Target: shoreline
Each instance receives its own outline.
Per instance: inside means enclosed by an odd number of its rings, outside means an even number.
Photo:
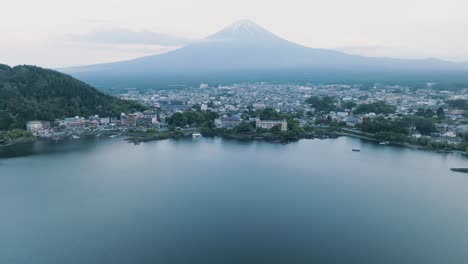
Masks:
[[[309,133],[296,137],[286,138],[272,137],[272,135],[236,134],[228,134],[216,132],[203,137],[219,137],[225,139],[229,139],[245,141],[260,141],[275,144],[287,144],[304,139],[335,139],[342,136],[360,139],[375,142],[382,142],[382,139],[377,139],[358,131],[343,130],[335,133]],[[147,142],[153,141],[157,141],[174,138],[174,139],[191,137],[192,133],[196,130],[176,131],[170,131],[168,130],[149,134],[144,132],[134,132],[108,131],[97,133],[86,133],[81,135],[84,137],[89,137],[101,134],[105,137],[114,136],[121,136],[125,142],[132,143],[136,145]],[[459,154],[464,156],[468,156],[466,152],[459,150],[443,150],[409,143],[390,141],[388,141],[390,145],[404,147],[419,150],[423,150],[438,153],[450,153]],[[34,143],[40,141],[52,142],[54,139],[36,138],[25,138],[9,142],[6,144],[0,144],[0,149],[28,143]],[[59,142],[64,139],[63,137]]]
[[[309,134],[284,140],[285,139],[272,138],[262,135],[227,134],[215,133],[205,136],[206,137],[219,137],[225,139],[231,139],[245,141],[260,141],[275,144],[287,144],[304,139],[335,139],[341,136],[355,138],[375,142],[382,142],[383,140],[374,138],[368,135],[361,135],[353,133],[340,131],[342,132],[317,134],[309,133]],[[449,150],[437,149],[425,146],[402,142],[388,141],[390,145],[398,146],[418,150],[430,151],[437,153],[450,153],[459,154],[464,156],[468,156],[466,152],[459,150]],[[190,137],[191,133],[189,132],[184,134],[180,134],[176,136],[160,136],[145,138],[144,136],[144,140],[139,140],[139,138],[126,138],[125,141],[136,144],[152,141],[157,141],[172,138]]]
[[[425,146],[418,145],[409,143],[398,142],[392,141],[388,141],[390,145],[395,145],[408,148],[419,150],[424,150],[439,153],[453,153],[460,154],[468,157],[467,153],[460,150],[451,150],[437,149]],[[354,133],[341,132],[342,136],[346,136],[356,138],[362,139],[375,142],[381,142],[384,140],[374,138],[364,135],[352,134]]]
[[[0,144],[0,149],[2,148],[9,147],[17,145],[19,145],[23,144],[36,142],[38,139],[34,137],[30,138],[22,138],[12,141],[10,141],[5,144]]]

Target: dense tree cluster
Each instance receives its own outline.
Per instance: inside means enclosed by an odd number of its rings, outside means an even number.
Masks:
[[[445,119],[445,112],[443,108],[441,107],[439,107],[436,112],[437,117],[440,119]]]
[[[6,65],[0,65],[0,130],[6,130],[18,128],[24,129],[26,121],[35,120],[55,120],[53,119],[74,116],[88,116],[96,114],[103,116],[110,116],[117,115],[123,112],[139,111],[144,109],[143,105],[130,101],[125,101],[98,91],[94,88],[82,82],[67,75],[55,71],[33,66],[17,66],[12,68]]]
[[[309,104],[318,112],[328,112],[337,110],[337,107],[336,107],[334,98],[327,96],[323,97],[313,96],[305,100],[305,103]]]
[[[250,133],[255,131],[255,123],[253,122],[249,122],[243,121],[245,122],[242,122],[234,128],[237,133]]]
[[[389,105],[382,101],[378,101],[378,102],[367,104],[362,104],[357,107],[355,111],[356,114],[377,113],[375,114],[386,114],[395,113],[396,108],[393,106]]]
[[[382,118],[369,119],[365,118],[360,128],[365,132],[372,133],[377,133],[388,132],[400,134],[407,135],[411,132],[411,128],[416,129],[419,133],[424,134],[429,134],[437,131],[433,120],[432,119],[415,116],[410,116],[395,120],[389,120]]]
[[[444,119],[445,117],[445,113],[442,107],[440,107],[434,112],[433,110],[429,109],[424,110],[423,108],[417,110],[415,114],[417,116],[419,116],[427,118],[432,118],[436,115],[438,119]]]
[[[342,108],[345,109],[351,109],[357,106],[357,103],[356,103],[352,101],[343,101],[341,104]]]
[[[450,100],[446,101],[447,104],[454,108],[465,110],[468,110],[468,100],[462,99],[456,99],[454,100]]]
[[[6,131],[0,131],[0,145],[4,143],[5,142],[13,141],[17,139],[24,138],[28,138],[34,136],[29,132],[24,130],[18,129],[12,129],[14,130]]]
[[[287,118],[288,117],[283,114],[281,114],[274,109],[272,108],[267,108],[263,109],[260,109],[256,111],[255,110],[254,116],[259,118],[262,120],[282,120]]]
[[[166,119],[168,124],[174,127],[197,126],[207,126],[212,127],[214,123],[214,119],[218,118],[218,114],[214,112],[208,111],[202,112],[204,111],[186,111],[188,112],[175,113],[170,117]]]
[[[304,132],[296,118],[303,114],[297,113],[281,113],[272,108],[267,107],[263,109],[259,109],[255,111],[251,110],[248,114],[243,117],[246,119],[249,117],[254,118],[259,118],[262,120],[286,120],[288,125],[288,131],[281,131],[281,127],[278,125],[268,130],[260,128],[256,128],[255,122],[250,122],[244,121],[233,130],[237,133],[247,133],[254,134],[257,136],[264,136],[269,133],[270,140],[274,140],[278,139],[282,141],[286,141],[299,138]]]
[[[434,115],[434,113],[431,109],[427,109],[425,110],[421,108],[422,109],[418,109],[416,113],[415,114],[415,115],[428,118],[432,118]]]

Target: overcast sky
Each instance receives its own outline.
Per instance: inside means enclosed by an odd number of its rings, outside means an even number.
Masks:
[[[286,1],[264,0],[68,0],[5,0],[0,3],[0,62],[11,65],[24,64],[33,64],[46,67],[62,67],[115,61],[164,52],[209,35],[240,19],[250,19],[276,34],[296,43],[311,47],[337,49],[356,54],[405,58],[422,58],[433,57],[457,61],[468,61],[468,0],[290,0]]]

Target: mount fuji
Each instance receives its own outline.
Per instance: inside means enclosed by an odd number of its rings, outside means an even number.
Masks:
[[[247,20],[241,20],[202,40],[163,54],[143,57],[127,61],[69,68],[59,70],[100,88],[112,88],[133,87],[146,88],[172,84],[184,84],[206,82],[262,81],[315,82],[373,82],[397,80],[425,83],[430,82],[438,82],[442,79],[465,77],[468,82],[468,63],[456,63],[434,59],[416,60],[367,57],[347,54],[342,52],[332,50],[311,48],[296,44],[277,36],[251,21]]]

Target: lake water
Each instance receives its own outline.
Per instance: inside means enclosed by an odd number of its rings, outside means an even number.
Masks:
[[[205,138],[161,141],[135,145],[126,143],[120,138],[82,139],[65,143],[41,143],[0,150],[0,263],[19,264],[187,263],[392,263],[456,264],[468,263],[468,174],[449,172],[450,167],[468,167],[468,159],[456,154],[442,154],[393,146],[386,146],[351,138],[343,138],[326,140],[305,140],[285,145],[256,142],[244,142]],[[354,147],[360,147],[362,152],[351,152]]]

